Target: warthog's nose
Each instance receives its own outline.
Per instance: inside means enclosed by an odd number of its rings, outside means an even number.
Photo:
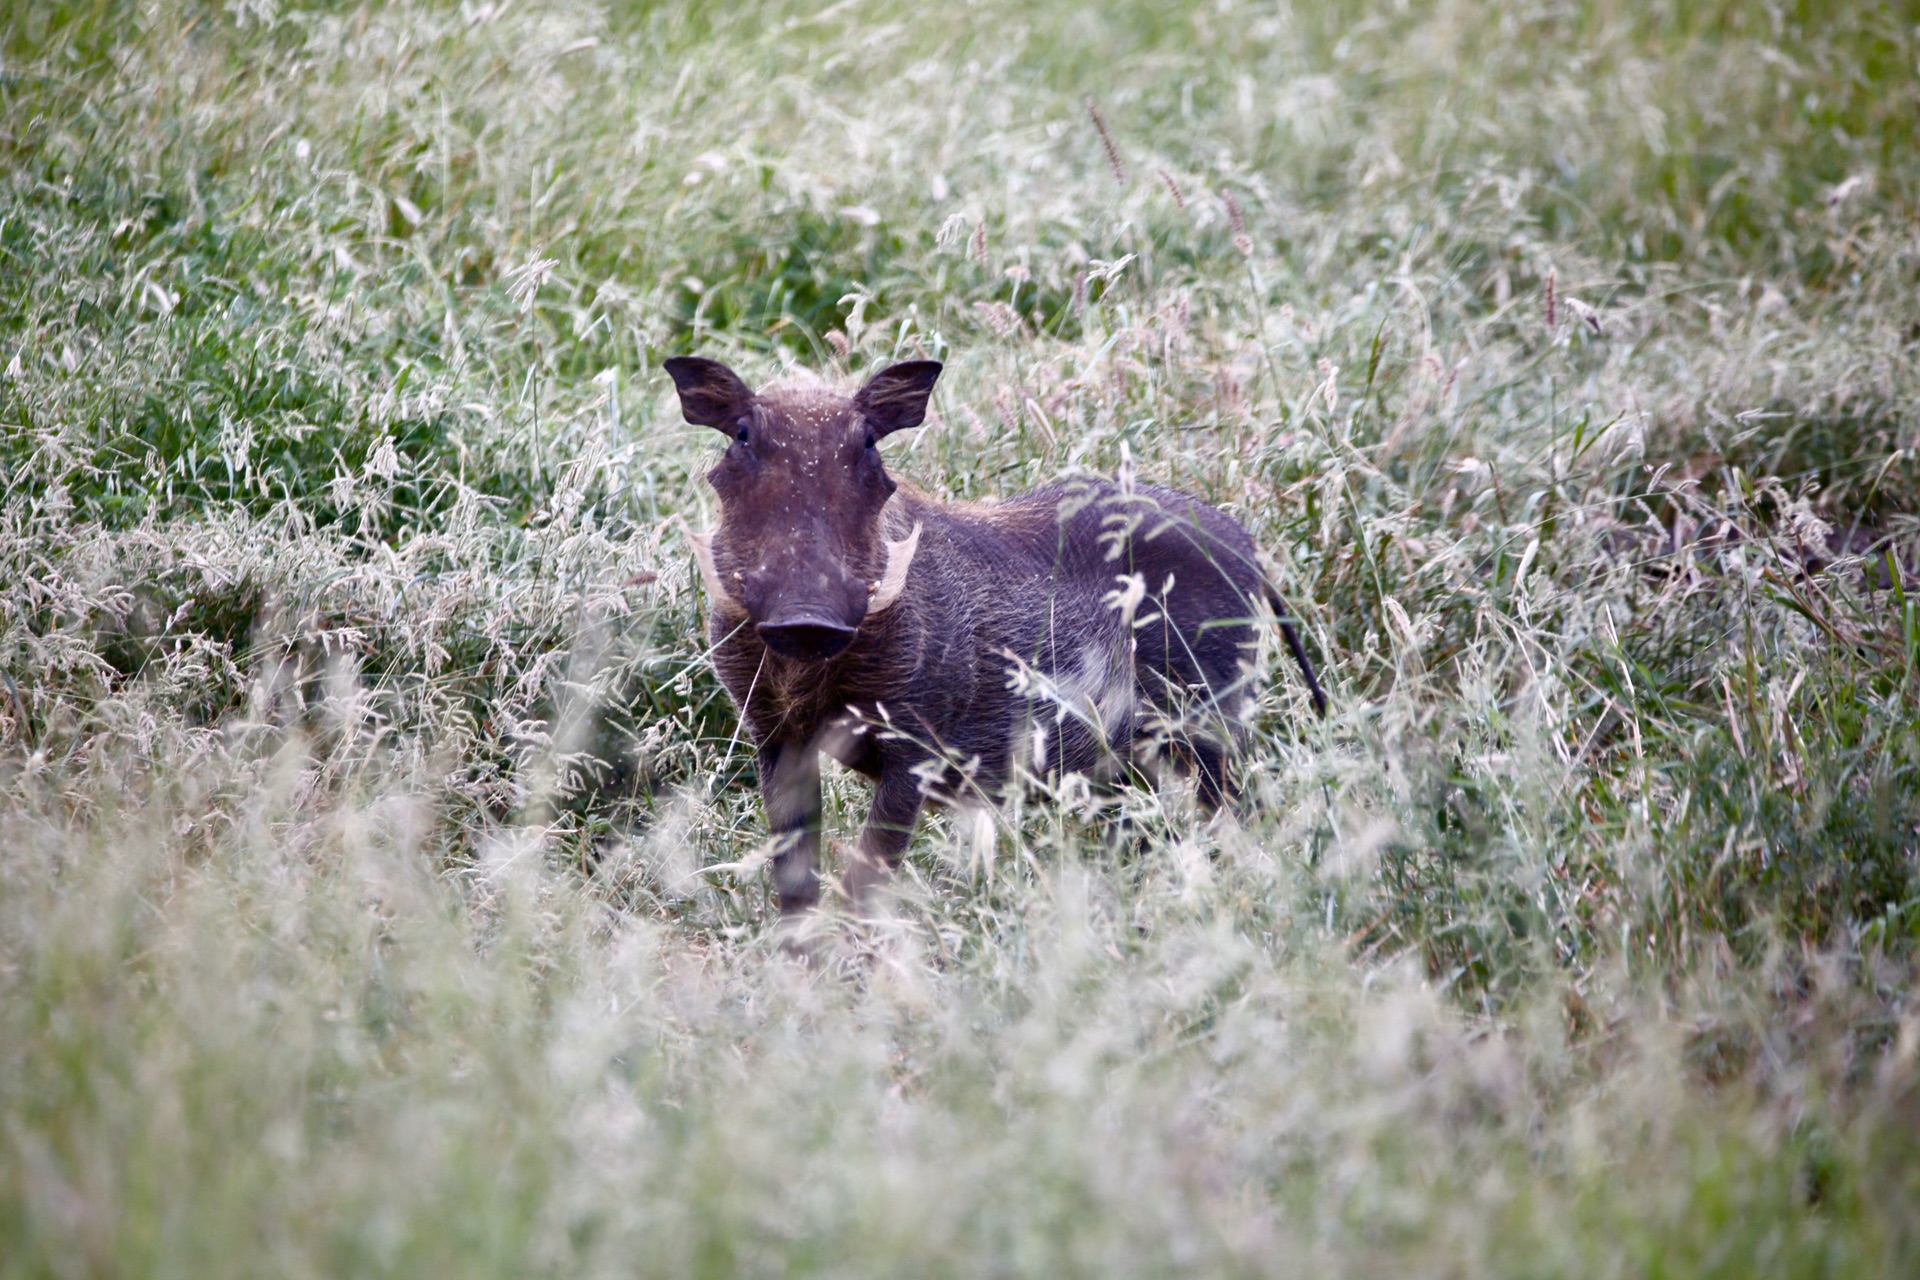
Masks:
[[[821,617],[805,616],[788,620],[757,624],[756,630],[766,646],[782,657],[807,661],[822,661],[833,657],[845,650],[855,637],[856,629]]]

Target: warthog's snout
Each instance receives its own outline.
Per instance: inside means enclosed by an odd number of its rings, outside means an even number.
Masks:
[[[804,616],[761,623],[755,627],[755,631],[768,648],[781,657],[804,661],[823,661],[838,655],[850,645],[857,629],[822,617]]]

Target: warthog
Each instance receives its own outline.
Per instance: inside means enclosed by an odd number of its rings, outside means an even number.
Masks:
[[[687,421],[724,431],[731,443],[707,478],[720,500],[718,528],[692,539],[710,603],[714,664],[756,747],[766,815],[777,844],[773,881],[783,914],[808,909],[819,899],[820,754],[824,751],[876,783],[869,817],[847,870],[846,885],[856,904],[898,864],[926,798],[948,803],[995,794],[1021,762],[1040,774],[1099,771],[1146,753],[1167,752],[1195,770],[1202,801],[1215,808],[1228,798],[1226,755],[1247,714],[1258,601],[1270,605],[1321,714],[1326,701],[1301,642],[1244,529],[1222,512],[1167,488],[1075,478],[997,503],[945,503],[889,475],[877,446],[889,434],[921,425],[941,364],[922,360],[886,367],[850,398],[813,386],[752,391],[722,363],[679,357],[666,362]]]

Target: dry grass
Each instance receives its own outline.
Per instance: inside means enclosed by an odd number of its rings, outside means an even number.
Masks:
[[[1905,1274],[1920,1254],[1915,936],[1920,936],[1920,613],[1916,613],[1916,32],[1909,15],[1856,5],[1345,4],[1067,7],[846,5],[115,5],[26,6],[0,17],[0,902],[0,1274],[806,1273]],[[763,378],[795,362],[847,377],[922,351],[948,361],[933,420],[888,456],[935,491],[975,497],[1122,460],[1235,511],[1282,566],[1335,700],[1321,727],[1275,654],[1239,827],[1197,823],[1188,789],[1031,788],[982,829],[940,818],[916,841],[893,919],[867,926],[829,912],[824,963],[802,969],[773,947],[749,754],[702,659],[700,603],[672,517],[700,521],[706,432],[680,424],[657,363],[696,348]],[[832,781],[829,820],[851,832],[864,791]]]

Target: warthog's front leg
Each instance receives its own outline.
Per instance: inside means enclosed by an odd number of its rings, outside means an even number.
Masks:
[[[819,753],[811,743],[770,742],[761,747],[758,760],[763,802],[771,834],[777,845],[772,865],[777,905],[784,916],[812,909],[818,902],[819,884],[816,868],[821,831],[822,805]]]
[[[865,905],[875,887],[888,881],[907,848],[923,801],[919,780],[908,765],[895,764],[884,767],[876,785],[867,823],[845,875],[846,890],[857,908]]]

